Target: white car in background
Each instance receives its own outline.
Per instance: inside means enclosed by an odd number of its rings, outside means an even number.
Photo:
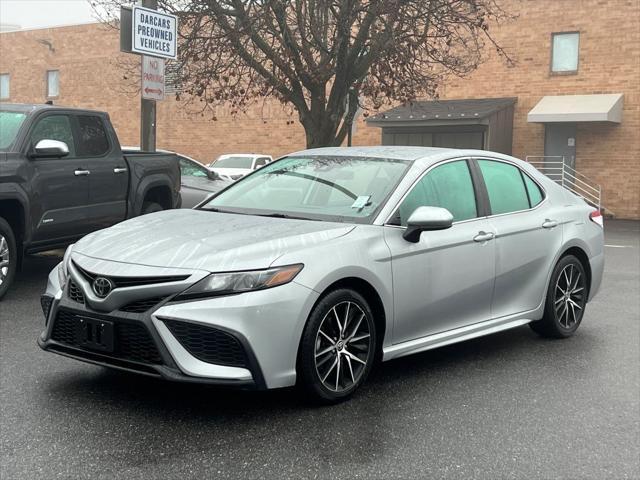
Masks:
[[[272,157],[268,155],[254,154],[226,154],[220,156],[208,166],[209,169],[222,176],[228,177],[234,181],[273,161]]]

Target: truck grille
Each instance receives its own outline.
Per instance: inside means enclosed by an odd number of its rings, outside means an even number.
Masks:
[[[215,328],[196,324],[172,320],[163,319],[163,321],[170,331],[188,352],[196,358],[205,362],[214,364],[237,367],[247,367],[247,360],[245,350],[237,338],[230,334]]]
[[[141,323],[124,321],[111,317],[107,317],[108,321],[114,323],[114,352],[106,355],[130,361],[151,364],[161,364],[162,360],[158,350],[147,328]],[[79,321],[83,316],[67,310],[59,310],[54,321],[53,329],[51,338],[59,343],[78,348],[83,348],[80,344],[77,334],[77,326]],[[83,317],[101,319],[90,314]]]

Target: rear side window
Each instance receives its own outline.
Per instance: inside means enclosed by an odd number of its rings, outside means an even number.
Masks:
[[[433,206],[445,208],[450,211],[455,222],[477,217],[477,211],[474,188],[470,172],[466,160],[460,160],[447,163],[435,168],[421,179],[402,202],[394,219],[394,223],[406,226],[409,217],[419,206]]]
[[[535,207],[537,205],[543,200],[544,196],[539,186],[527,175],[522,173],[529,198],[531,207]]]
[[[487,188],[491,209],[493,215],[506,213],[529,209],[530,207],[527,193],[523,179],[519,169],[512,165],[502,162],[486,160],[477,160]]]
[[[35,147],[38,142],[42,140],[54,140],[64,142],[67,146],[70,154],[63,158],[75,157],[75,145],[73,132],[70,119],[67,115],[49,115],[37,121],[30,138],[32,146]]]
[[[105,154],[109,151],[109,143],[107,133],[101,118],[90,115],[77,115],[79,135],[78,144],[78,156],[101,156]]]

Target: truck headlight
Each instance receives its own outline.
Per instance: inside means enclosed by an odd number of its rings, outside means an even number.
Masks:
[[[291,265],[260,270],[217,273],[211,274],[189,288],[179,295],[175,300],[180,300],[212,296],[233,294],[270,288],[288,283],[293,280],[302,269],[304,265],[302,264]]]

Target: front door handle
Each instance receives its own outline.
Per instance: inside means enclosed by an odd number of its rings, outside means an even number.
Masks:
[[[90,174],[90,172],[91,171],[87,170],[78,169],[74,171],[75,176],[86,176]]]
[[[551,229],[556,227],[557,225],[558,227],[558,221],[549,219],[545,219],[545,220],[542,225],[543,228],[547,229]]]
[[[487,232],[481,231],[472,239],[476,242],[485,242],[491,240],[495,238],[495,234],[492,232]]]
[[[127,168],[121,167],[116,167],[113,169],[113,173],[116,174],[118,174],[123,173],[127,171]]]

